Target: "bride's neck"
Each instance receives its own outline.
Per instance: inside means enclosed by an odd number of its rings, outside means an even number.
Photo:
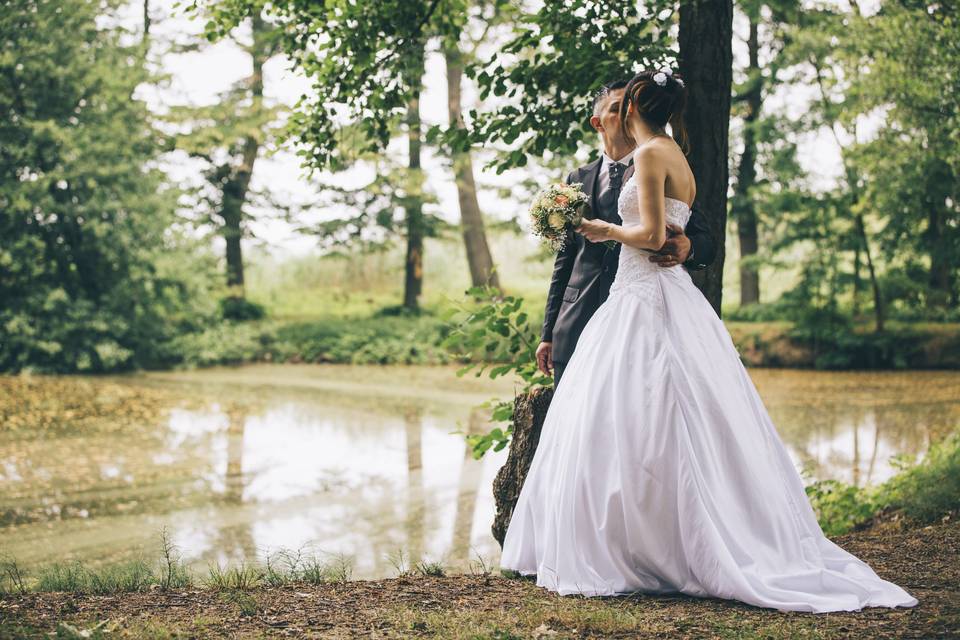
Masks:
[[[663,128],[652,126],[640,117],[634,117],[626,122],[629,134],[636,142],[637,147],[642,145],[655,135],[666,133]]]

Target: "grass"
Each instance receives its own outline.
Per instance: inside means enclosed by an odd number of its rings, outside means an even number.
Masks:
[[[142,591],[154,586],[161,586],[158,572],[142,559],[135,559],[123,563],[110,565],[97,569],[88,568],[78,562],[68,563],[54,563],[43,568],[36,579],[36,591],[56,591],[94,594],[98,595]],[[25,583],[19,586],[9,581],[4,591],[26,591]]]
[[[0,563],[0,595],[25,595],[29,593],[67,593],[91,595],[106,595],[144,592],[154,590],[171,591],[199,586],[215,592],[231,593],[267,587],[278,587],[296,584],[314,585],[344,583],[352,579],[353,559],[341,554],[332,554],[325,559],[287,550],[281,550],[268,556],[262,564],[210,565],[205,575],[196,576],[182,563],[178,549],[171,543],[165,529],[160,532],[161,544],[159,558],[153,563],[138,559],[97,567],[87,566],[80,562],[55,562],[41,567],[31,576],[14,558],[4,557]],[[444,575],[441,563],[422,563],[417,565],[417,571],[429,575]]]
[[[882,577],[894,580],[920,599],[920,606],[910,609],[873,609],[825,614],[785,613],[724,600],[679,595],[600,598],[560,596],[536,586],[531,579],[511,579],[483,571],[468,575],[435,576],[416,568],[390,579],[271,586],[263,583],[253,589],[152,590],[148,592],[96,597],[72,594],[30,594],[0,598],[0,637],[78,637],[58,634],[64,623],[81,632],[92,632],[88,637],[117,638],[260,638],[284,634],[295,637],[349,637],[495,639],[522,638],[750,638],[862,639],[958,637],[960,628],[960,522],[951,521],[916,528],[890,522],[834,539],[839,545],[869,563]]]

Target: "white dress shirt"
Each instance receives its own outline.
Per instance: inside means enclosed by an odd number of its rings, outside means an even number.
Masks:
[[[597,193],[603,193],[609,186],[609,164],[615,161],[603,151],[601,165],[599,175],[599,186]],[[633,149],[630,152],[617,162],[618,162],[626,167],[633,155]]]

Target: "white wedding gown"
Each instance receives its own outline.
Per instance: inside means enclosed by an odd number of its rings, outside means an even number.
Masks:
[[[648,261],[649,253],[624,245],[609,296],[587,323],[557,387],[543,425],[540,440],[505,536],[500,567],[536,577],[536,584],[562,594],[601,595],[680,592],[695,596],[714,596],[782,610],[818,612],[915,605],[917,600],[825,537],[806,496],[803,484],[724,326],[682,266],[664,268]],[[620,196],[619,212],[625,226],[639,222],[636,183],[629,179]],[[685,226],[691,212],[684,202],[667,198],[666,221]]]

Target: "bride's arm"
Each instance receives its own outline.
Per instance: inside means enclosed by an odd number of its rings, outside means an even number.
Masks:
[[[629,226],[612,225],[611,238],[622,243],[636,248],[656,251],[660,249],[666,240],[665,205],[664,187],[666,176],[665,164],[657,156],[656,147],[645,146],[638,149],[634,155],[635,172],[632,179],[637,180],[640,223]]]

